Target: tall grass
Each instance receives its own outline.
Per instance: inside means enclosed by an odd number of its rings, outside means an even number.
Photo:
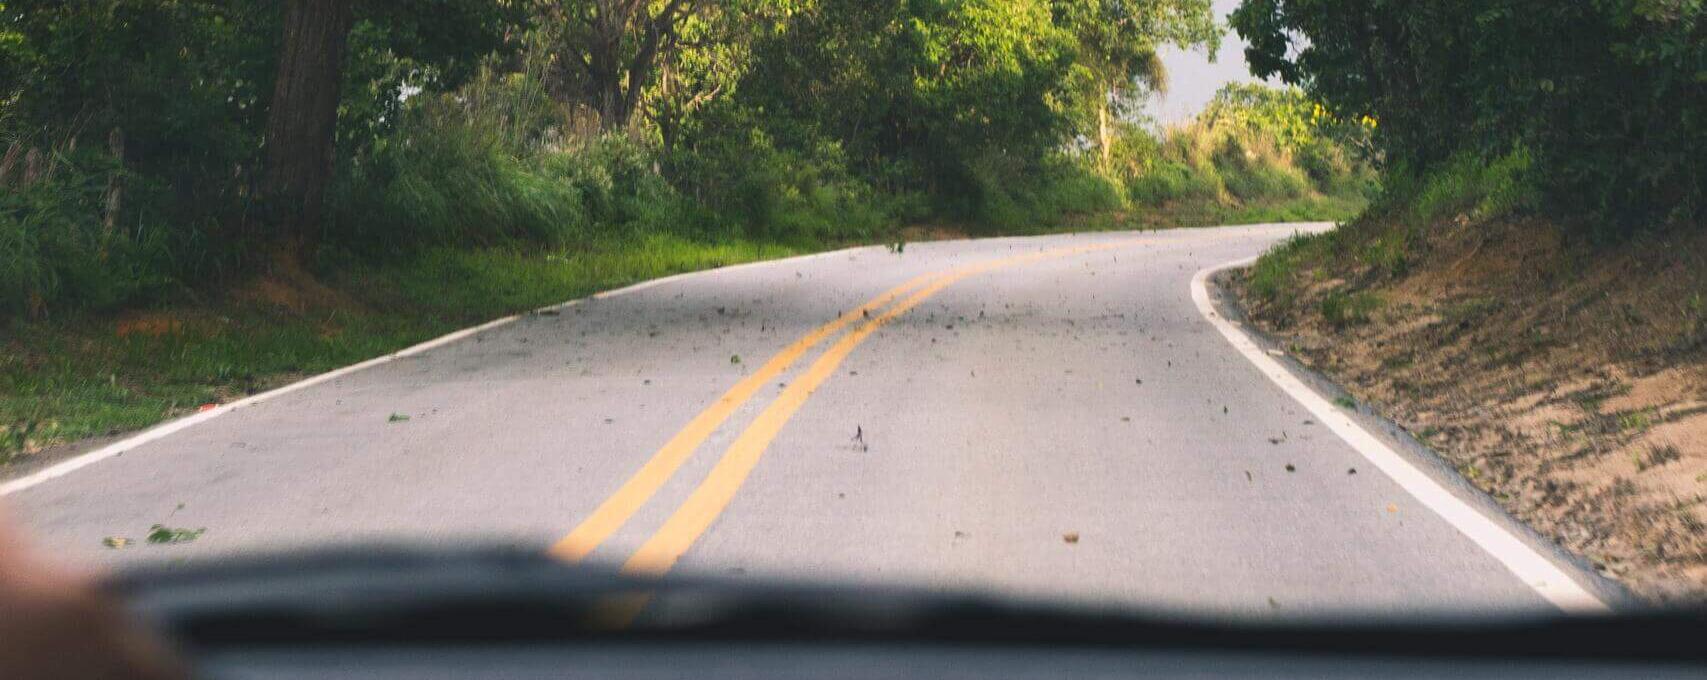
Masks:
[[[13,138],[8,155],[12,161],[0,180],[0,316],[39,316],[54,308],[98,308],[113,305],[162,288],[171,280],[162,231],[144,222],[140,210],[123,210],[124,204],[111,194],[114,187],[129,187],[133,203],[143,188],[137,178],[131,177],[111,154],[66,139],[37,146],[26,139]]]
[[[1224,206],[1242,206],[1299,199],[1317,195],[1366,199],[1376,185],[1374,172],[1364,164],[1353,162],[1344,149],[1329,143],[1315,143],[1292,149],[1277,137],[1259,130],[1202,119],[1167,128],[1149,142],[1138,141],[1123,148],[1149,151],[1149,157],[1127,158],[1118,167],[1124,171],[1127,196],[1135,205],[1157,207],[1179,202],[1210,202]],[[1146,130],[1131,128],[1126,133],[1132,136],[1150,135]]]

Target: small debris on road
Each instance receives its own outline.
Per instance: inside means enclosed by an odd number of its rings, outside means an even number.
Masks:
[[[1080,534],[1077,532],[1069,532],[1062,535],[1063,541],[1068,544],[1078,544],[1080,540]]]
[[[393,412],[388,418],[388,422],[393,423],[409,421],[411,418],[407,415]]]
[[[112,549],[122,549],[126,548],[132,543],[132,539],[126,537],[112,536],[102,539],[102,544],[106,547]]]
[[[869,451],[869,447],[863,437],[863,430],[862,426],[856,425],[856,432],[852,439],[856,444],[860,447],[861,451]]]
[[[1254,476],[1250,470],[1244,470],[1248,482],[1254,482]]]
[[[730,364],[741,364],[742,362],[741,357],[737,354],[731,355],[730,360]]]
[[[1355,475],[1357,474],[1357,470],[1354,466],[1353,468],[1349,468],[1347,472],[1348,475]]]
[[[1392,513],[1396,513],[1398,510],[1396,504],[1389,504],[1387,507],[1387,512]]]
[[[1297,471],[1294,465],[1290,463],[1285,465],[1285,470],[1290,473]]]

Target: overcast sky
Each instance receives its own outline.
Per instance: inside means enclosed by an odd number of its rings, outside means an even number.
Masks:
[[[1184,51],[1173,48],[1164,48],[1162,58],[1170,77],[1170,88],[1166,97],[1152,102],[1146,109],[1159,122],[1165,124],[1188,119],[1200,111],[1218,89],[1228,82],[1257,80],[1249,74],[1243,57],[1244,43],[1229,29],[1224,38],[1214,64],[1202,50]],[[1214,0],[1215,13],[1224,25],[1227,15],[1237,7],[1241,0]]]

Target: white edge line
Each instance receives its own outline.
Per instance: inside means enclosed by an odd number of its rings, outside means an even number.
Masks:
[[[362,370],[421,353],[512,323],[526,315],[567,308],[589,300],[602,300],[637,292],[692,277],[731,272],[751,268],[801,262],[861,250],[873,246],[858,246],[836,250],[777,259],[750,262],[676,274],[633,284],[623,288],[595,293],[586,297],[546,306],[529,312],[507,316],[414,345],[398,351],[304,379],[287,385],[162,423],[132,436],[71,458],[22,477],[0,484],[0,496],[12,494],[60,477],[235,410],[342,377]]]
[[[1424,504],[1506,567],[1516,577],[1559,609],[1571,614],[1598,614],[1612,611],[1608,605],[1535,550],[1463,500],[1455,496],[1353,420],[1347,413],[1330,403],[1262,349],[1237,326],[1216,312],[1207,289],[1208,278],[1219,271],[1251,264],[1258,258],[1250,257],[1198,270],[1191,280],[1191,296],[1199,312],[1255,367],[1418,501]]]

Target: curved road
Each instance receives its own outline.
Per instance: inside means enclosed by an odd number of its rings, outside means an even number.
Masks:
[[[908,244],[901,252],[867,248],[686,276],[571,304],[239,408],[54,478],[16,481],[6,500],[56,555],[86,565],[126,564],[380,540],[460,546],[509,540],[627,569],[954,587],[1218,613],[1546,611],[1559,604],[1511,565],[1539,555],[1588,589],[1592,581],[1542,546],[1515,558],[1465,526],[1511,526],[1504,517],[1467,517],[1453,502],[1486,514],[1487,503],[1446,482],[1452,499],[1431,498],[1330,428],[1233,345],[1192,298],[1191,279],[1202,269],[1254,255],[1309,224]],[[192,543],[153,546],[141,540],[153,524],[207,529]],[[102,546],[110,535],[135,539],[125,550]]]

